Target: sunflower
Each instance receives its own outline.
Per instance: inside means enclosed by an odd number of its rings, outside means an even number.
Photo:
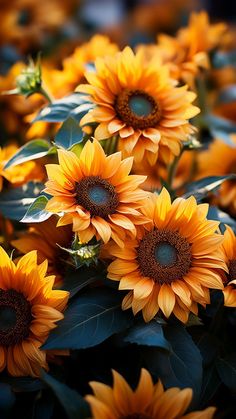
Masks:
[[[37,250],[37,262],[42,263],[46,258],[48,261],[48,269],[47,273],[50,275],[55,275],[55,285],[60,284],[63,278],[63,274],[65,273],[65,263],[68,254],[60,248],[70,248],[73,238],[73,233],[70,226],[57,227],[57,218],[54,216],[49,219],[41,223],[34,224],[30,227],[28,232],[18,239],[12,241],[11,244],[22,253],[25,254],[33,250]]]
[[[209,293],[209,288],[223,289],[223,284],[219,273],[215,272],[214,268],[219,268],[227,270],[222,251],[219,250],[219,244],[223,242],[223,237],[216,233],[219,222],[207,220],[208,204],[197,204],[193,196],[187,199],[178,198],[171,204],[170,196],[166,189],[162,189],[160,196],[154,195],[146,201],[146,205],[143,211],[152,221],[147,232],[143,230],[138,239],[127,239],[125,249],[119,249],[115,244],[111,243],[107,246],[107,252],[116,259],[108,266],[108,278],[119,281],[119,290],[130,290],[123,300],[122,306],[124,310],[132,307],[134,314],[142,310],[143,316],[146,322],[150,321],[160,309],[167,318],[173,313],[181,322],[186,322],[190,311],[196,314],[198,313],[197,302],[204,306],[210,302]]]
[[[175,87],[175,83],[169,76],[168,68],[162,64],[160,60],[155,59],[147,61],[141,53],[134,54],[130,48],[126,47],[123,51],[111,56],[100,58],[95,61],[96,72],[86,72],[85,76],[89,84],[81,85],[76,90],[90,95],[90,99],[96,106],[81,119],[81,125],[98,122],[94,135],[99,140],[110,138],[115,135],[119,135],[119,146],[125,157],[133,155],[136,161],[140,162],[145,156],[152,165],[157,161],[158,152],[163,159],[168,161],[172,155],[178,155],[180,151],[181,141],[185,141],[194,130],[193,126],[189,123],[189,119],[196,115],[200,110],[191,104],[197,95],[187,90],[187,86]]]
[[[41,0],[40,2],[32,0],[13,0],[9,1],[5,1],[1,10],[2,23],[0,29],[0,43],[12,44],[18,47],[22,51],[27,51],[32,48],[38,46],[44,42],[46,38],[45,35],[49,35],[59,29],[71,13],[73,5],[75,4],[75,0],[69,0],[65,2],[62,0],[52,0],[49,2],[46,0]]]
[[[136,174],[146,175],[147,179],[142,186],[143,189],[151,191],[158,190],[161,188],[161,184],[163,181],[167,181],[168,173],[168,167],[163,161],[159,160],[157,165],[151,166],[147,160],[145,160],[139,164],[134,164],[133,171]],[[194,150],[186,150],[181,156],[178,163],[175,176],[173,180],[173,188],[181,188],[185,183],[190,181],[190,180],[193,175],[195,163],[195,159],[196,159]]]
[[[230,307],[236,307],[236,238],[234,233],[232,229],[227,225],[224,235],[224,240],[222,245],[225,256],[227,267],[228,265],[228,273],[223,273],[223,281],[225,287],[223,291],[224,297],[224,305]]]
[[[136,235],[136,224],[142,224],[148,220],[137,210],[142,206],[147,193],[137,187],[147,178],[145,176],[129,175],[132,166],[133,158],[128,158],[122,161],[120,151],[107,157],[97,140],[87,142],[78,158],[72,151],[58,150],[59,165],[53,164],[46,166],[49,179],[45,191],[52,196],[47,205],[46,210],[60,215],[58,226],[73,223],[73,231],[77,232],[81,242],[87,242],[96,236],[97,240],[102,239],[106,244],[112,237],[120,246],[124,246],[125,235]]]
[[[33,251],[22,257],[16,266],[4,250],[0,246],[0,355],[0,371],[6,368],[10,375],[17,376],[39,376],[41,367],[47,369],[46,351],[40,350],[40,348],[47,338],[50,331],[56,327],[55,323],[64,317],[62,313],[66,305],[68,299],[69,293],[65,291],[52,290],[54,282],[54,276],[45,276],[47,269],[47,263],[46,259],[42,264],[37,265],[37,252]]]
[[[85,399],[89,402],[92,412],[92,418],[95,419],[183,419],[211,419],[215,411],[215,407],[210,407],[202,411],[197,411],[184,415],[190,404],[193,393],[191,388],[180,389],[176,387],[165,391],[160,380],[154,385],[150,374],[146,369],[142,369],[137,389],[133,390],[122,376],[117,372],[113,370],[113,388],[99,382],[89,382],[95,395],[87,395]]]
[[[108,37],[104,35],[96,34],[86,43],[80,46],[76,47],[73,53],[69,56],[64,59],[62,63],[62,70],[54,70],[52,73],[52,83],[57,87],[57,91],[59,91],[61,97],[69,93],[73,92],[80,82],[81,83],[84,79],[84,74],[86,70],[86,66],[90,65],[94,62],[97,57],[102,57],[105,55],[111,55],[115,54],[118,50],[118,46],[110,41]]]
[[[14,166],[4,169],[4,166],[9,159],[17,152],[18,147],[14,144],[7,146],[3,148],[0,147],[0,192],[3,187],[3,180],[5,179],[15,186],[19,186],[31,180],[42,180],[44,176],[43,170],[37,163],[33,161],[29,161],[16,166]]]
[[[192,87],[194,87],[194,79],[198,74],[201,69],[209,69],[210,63],[208,53],[214,49],[220,46],[227,27],[224,23],[210,24],[208,14],[204,11],[197,13],[191,13],[188,26],[179,30],[174,38],[164,34],[159,34],[157,41],[157,51],[161,54],[163,61],[169,65],[170,70],[172,77],[182,80],[187,83]]]
[[[230,137],[231,141],[231,144],[227,144],[219,139],[216,139],[212,142],[207,150],[199,153],[198,160],[198,178],[209,176],[213,176],[217,175],[222,176],[230,174],[236,174],[236,134],[232,134]],[[219,190],[219,194],[214,198],[213,202],[228,211],[234,216],[236,215],[236,180],[231,180],[223,183]]]

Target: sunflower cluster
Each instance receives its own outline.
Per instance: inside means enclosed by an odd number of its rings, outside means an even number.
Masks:
[[[236,252],[236,142],[234,79],[234,31],[222,22],[212,23],[206,11],[192,12],[186,27],[176,28],[172,19],[162,19],[163,27],[170,25],[170,33],[156,33],[151,44],[132,42],[132,48],[115,28],[106,31],[106,35],[94,34],[90,39],[77,33],[53,54],[51,49],[59,32],[62,26],[73,33],[72,15],[79,7],[74,0],[35,3],[30,0],[3,2],[3,23],[0,29],[1,45],[15,47],[20,54],[44,48],[48,53],[28,63],[19,57],[0,74],[1,137],[0,156],[0,386],[4,396],[0,398],[0,417],[13,419],[18,411],[25,417],[34,418],[113,419],[207,419],[235,416],[233,396],[236,388],[235,364]],[[186,1],[171,1],[171,6],[180,11]],[[137,15],[130,15],[131,20],[137,20],[141,9],[137,8]],[[25,406],[25,392],[31,401]],[[161,14],[165,7],[160,4],[157,8]]]

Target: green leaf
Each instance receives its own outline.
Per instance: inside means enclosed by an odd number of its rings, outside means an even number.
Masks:
[[[141,345],[154,346],[159,347],[165,350],[170,351],[170,344],[165,338],[163,333],[162,326],[154,320],[148,323],[140,323],[135,325],[129,329],[124,339],[125,342],[134,343]]]
[[[10,385],[12,389],[12,391],[19,393],[20,392],[35,392],[43,389],[44,388],[44,384],[38,378],[24,377],[15,377],[8,376],[0,378],[2,379],[0,380]]]
[[[21,222],[26,223],[35,223],[44,221],[50,218],[53,214],[45,210],[46,204],[47,206],[48,201],[47,197],[43,195],[37,197],[32,204],[31,204],[23,218],[22,217]]]
[[[51,104],[48,105],[42,109],[40,111],[36,117],[33,122],[39,121],[54,122],[63,122],[70,116],[71,112],[77,120],[81,118],[88,110],[86,108],[86,112],[82,107],[81,112],[77,109],[84,104],[88,104],[88,99],[86,95],[79,93],[74,93],[61,99],[55,101]],[[89,109],[92,105],[90,104]]]
[[[211,400],[220,386],[221,382],[217,373],[217,371],[215,365],[212,365],[212,366],[208,368],[204,368],[203,380],[201,393],[200,398],[200,407],[204,407],[209,404],[209,400]]]
[[[171,348],[169,353],[159,348],[155,348],[147,347],[142,349],[142,354],[149,370],[158,378],[159,377],[162,381],[165,387],[169,388],[176,386],[182,388],[189,387],[193,388],[194,394],[194,402],[196,402],[200,396],[202,380],[202,358],[199,350],[193,341],[190,335],[182,325],[169,325],[164,328],[164,333],[165,337],[169,343]]]
[[[228,145],[234,148],[236,147],[234,143],[231,138],[231,134],[236,132],[236,124],[229,120],[225,118],[219,117],[212,114],[208,114],[204,117],[204,121],[210,132],[213,137],[214,138],[218,138],[220,139]]]
[[[121,298],[119,293],[110,289],[95,289],[83,295],[75,297],[65,312],[65,318],[58,323],[58,327],[51,332],[48,339],[42,348],[45,349],[80,349],[95,346],[99,344],[114,334],[122,331],[128,328],[131,324],[133,320],[132,314],[126,311],[122,311],[121,306]]]
[[[9,385],[4,383],[0,383],[0,412],[1,418],[3,413],[9,412],[10,408],[11,409],[15,402],[15,397]]]
[[[236,353],[232,353],[225,358],[219,358],[216,363],[217,369],[217,371],[223,383],[233,391],[236,391]]]
[[[84,134],[81,128],[74,118],[70,117],[64,121],[61,127],[57,133],[55,139],[55,144],[64,148],[67,149],[71,148],[74,145],[79,143],[83,141]]]
[[[0,197],[0,212],[7,218],[14,220],[20,221],[25,214],[29,207],[35,200],[35,199],[40,193],[44,187],[44,184],[37,182],[29,182],[29,183],[17,188],[8,189],[8,190],[1,192]]]
[[[218,69],[222,68],[226,66],[236,66],[236,52],[234,49],[233,51],[227,52],[225,52],[219,51],[214,54],[212,58],[212,66]]]
[[[37,139],[29,142],[24,145],[10,158],[6,164],[5,163],[4,169],[6,169],[10,167],[18,165],[25,162],[43,157],[48,154],[50,149],[51,149],[51,145],[45,140],[41,139]]]
[[[100,279],[101,275],[102,274],[98,272],[87,267],[82,267],[78,269],[71,272],[71,271],[66,273],[64,279],[61,289],[66,290],[70,292],[70,298],[71,298],[78,293],[77,292],[94,282]]]
[[[58,400],[63,407],[65,411],[66,415],[68,419],[82,419],[90,417],[90,412],[89,405],[81,395],[74,390],[70,388],[66,385],[55,379],[55,378],[44,372],[42,372],[41,377],[42,381],[51,389]]]
[[[199,202],[207,196],[209,192],[212,192],[218,189],[224,181],[231,180],[236,180],[236,175],[232,174],[228,174],[230,175],[220,176],[211,176],[203,178],[197,181],[195,181],[187,185],[186,189],[187,191],[183,196],[185,199],[193,195],[196,199]]]

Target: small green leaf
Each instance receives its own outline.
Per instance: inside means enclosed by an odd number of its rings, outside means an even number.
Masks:
[[[44,186],[42,183],[36,182],[30,182],[20,187],[16,188],[9,189],[0,193],[0,212],[8,219],[20,221],[25,214],[29,207],[35,200],[35,199],[41,192]]]
[[[76,113],[78,108],[83,104],[88,103],[88,99],[86,95],[79,93],[74,93],[61,99],[53,101],[53,103],[48,105],[42,109],[40,111],[36,117],[33,122],[39,121],[54,122],[62,122],[66,120],[74,110],[76,119],[77,118]],[[80,119],[84,115],[79,112]]]
[[[191,183],[187,185],[187,191],[183,196],[185,199],[191,196],[195,196],[195,197],[198,202],[205,198],[208,194],[210,192],[217,190],[221,185],[224,181],[231,180],[236,180],[236,175],[232,174],[228,174],[230,175],[220,176],[211,176],[203,178],[197,181]]]
[[[37,139],[29,142],[22,146],[8,161],[5,165],[4,169],[6,169],[10,167],[18,165],[25,162],[43,157],[48,154],[51,147],[51,145],[45,140],[41,139]]]
[[[141,345],[154,346],[159,347],[165,350],[170,351],[170,344],[165,338],[163,333],[162,326],[154,320],[147,324],[145,323],[140,323],[135,325],[129,329],[124,339],[125,342],[134,343]]]
[[[55,139],[55,144],[64,148],[67,149],[71,148],[74,145],[79,143],[83,141],[83,137],[84,135],[82,130],[78,123],[71,117],[70,117],[64,121],[61,127],[57,133]]]
[[[26,223],[35,223],[44,221],[51,217],[53,214],[45,210],[48,200],[46,196],[42,195],[42,196],[37,197],[32,204],[31,204],[23,218],[22,217],[21,222]]]
[[[65,411],[66,415],[68,419],[82,419],[90,417],[90,411],[89,406],[85,399],[78,393],[74,390],[70,388],[66,385],[57,380],[53,377],[43,371],[41,374],[41,378],[44,383],[51,389],[58,400],[63,407]]]
[[[49,338],[42,347],[44,349],[81,349],[96,346],[114,334],[122,331],[128,328],[132,324],[133,318],[132,314],[126,311],[122,311],[121,306],[121,298],[119,294],[111,289],[106,289],[100,290],[96,289],[75,298],[66,310],[64,319],[58,323],[58,327],[51,332]]]

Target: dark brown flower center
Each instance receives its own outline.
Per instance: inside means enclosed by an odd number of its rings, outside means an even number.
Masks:
[[[231,281],[236,279],[236,260],[234,259],[232,260],[230,260],[229,263],[228,267],[229,269],[229,274],[227,275],[227,279],[226,286],[227,284],[227,283]],[[236,288],[236,285],[234,284],[230,284],[235,288]]]
[[[150,95],[144,91],[140,90],[124,89],[116,98],[114,107],[116,111],[119,118],[128,125],[136,129],[143,129],[153,127],[157,125],[161,117],[161,110],[158,102]]]
[[[29,334],[31,321],[32,321],[31,306],[23,294],[13,289],[5,290],[0,289],[0,345],[5,346],[11,346],[17,344],[26,338]]]
[[[77,183],[75,191],[77,203],[90,212],[91,216],[99,216],[103,218],[107,218],[109,214],[113,214],[116,210],[118,206],[119,202],[118,195],[115,190],[115,188],[112,184],[98,176],[91,176],[84,178]]]
[[[152,419],[152,417],[151,416],[144,413],[133,413],[135,414],[131,414],[126,416],[123,416],[119,419]]]
[[[17,20],[17,24],[20,26],[27,26],[31,23],[32,19],[32,16],[30,10],[26,9],[23,9],[19,11]]]
[[[142,240],[137,250],[137,258],[140,271],[143,276],[152,278],[156,282],[160,284],[169,284],[174,281],[180,279],[189,271],[191,264],[191,247],[187,240],[175,231],[154,229],[152,232],[146,234]]]

